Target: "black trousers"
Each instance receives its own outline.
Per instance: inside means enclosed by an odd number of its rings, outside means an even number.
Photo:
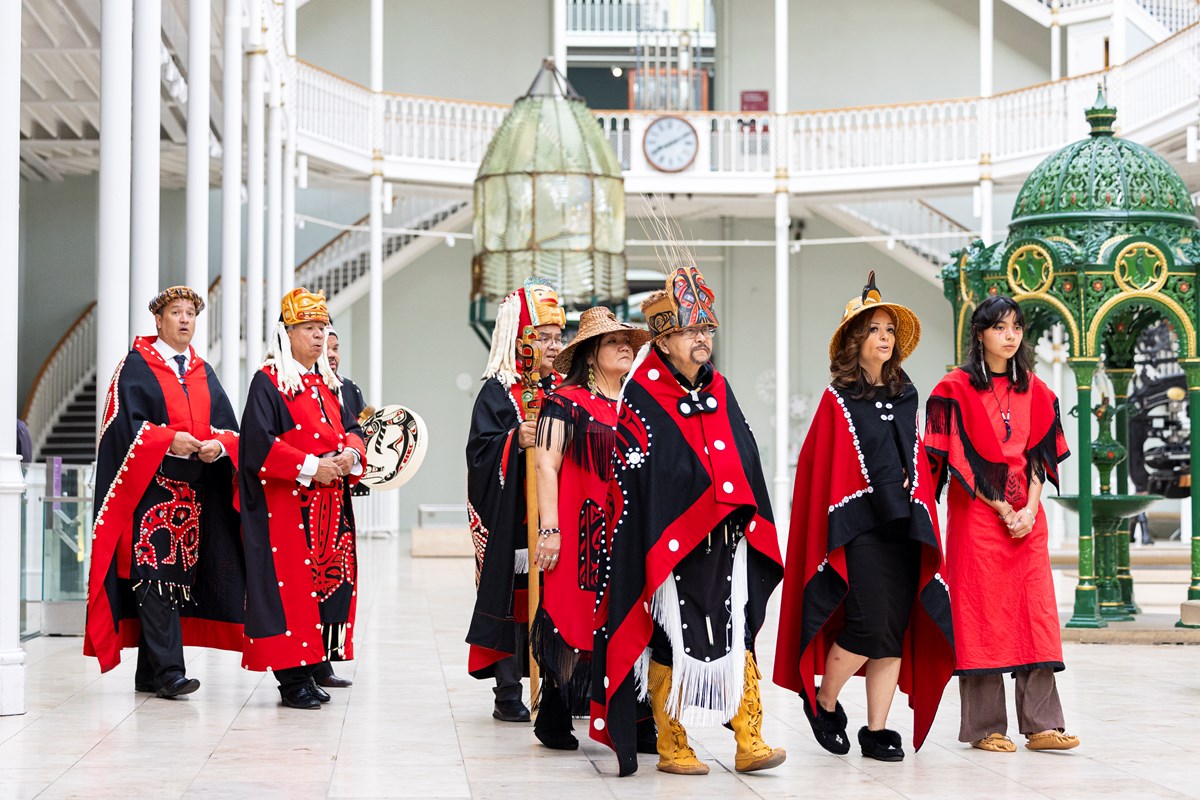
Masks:
[[[279,692],[283,695],[308,683],[312,678],[317,665],[306,665],[282,669],[274,670],[274,674],[279,684]]]
[[[515,627],[515,650],[514,655],[496,662],[494,669],[495,686],[493,691],[497,702],[515,701],[520,702],[522,698],[522,679],[525,673],[525,664],[527,659],[528,643],[528,630],[525,625],[521,624]]]
[[[134,685],[158,688],[170,678],[186,674],[179,613],[169,596],[160,593],[154,585],[144,585],[145,590],[138,592],[139,607],[138,611],[141,628]]]
[[[331,661],[322,661],[313,667],[312,676],[319,681],[334,676],[334,670]]]

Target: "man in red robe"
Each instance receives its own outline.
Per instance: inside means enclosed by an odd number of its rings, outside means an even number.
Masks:
[[[245,576],[237,514],[233,504],[234,474],[238,464],[237,419],[213,369],[191,347],[196,317],[206,304],[197,292],[182,285],[161,291],[148,305],[155,318],[157,337],[138,337],[112,377],[106,397],[96,466],[96,502],[84,653],[98,658],[102,672],[119,665],[121,647],[139,646],[135,689],[171,699],[194,692],[201,683],[185,676],[184,644],[240,650]]]
[[[323,293],[313,294],[300,287],[283,297],[281,316],[272,337],[264,366],[252,380],[242,421],[240,496],[247,569],[246,621],[242,663],[246,669],[275,671],[283,706],[316,710],[330,696],[314,682],[313,670],[325,660],[352,660],[357,576],[354,519],[348,490],[362,472],[365,450],[358,424],[334,394],[339,382],[323,353],[329,316]]]
[[[534,446],[536,422],[522,420],[520,375],[527,366],[517,352],[523,328],[533,325],[538,337],[538,385],[535,402],[540,405],[542,396],[554,390],[562,379],[551,367],[562,348],[562,330],[566,320],[555,290],[544,279],[528,278],[523,287],[507,296],[498,309],[484,381],[474,406],[466,451],[468,516],[475,550],[477,597],[466,640],[469,645],[468,670],[475,679],[495,679],[493,718],[507,722],[529,722],[530,715],[522,700],[523,653],[527,648],[527,595],[528,561],[525,492],[525,450]]]

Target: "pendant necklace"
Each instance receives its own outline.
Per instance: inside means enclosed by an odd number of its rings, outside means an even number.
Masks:
[[[989,374],[989,389],[995,401],[1003,422],[1005,429],[1005,435],[1002,441],[1006,442],[1011,438],[1012,432],[1010,419],[1011,415],[1011,397],[1012,385],[1010,382],[1007,388],[1006,395],[1007,408],[1002,407],[995,391],[992,377]]]

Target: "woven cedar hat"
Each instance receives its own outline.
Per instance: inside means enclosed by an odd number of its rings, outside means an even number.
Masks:
[[[204,299],[194,290],[187,286],[179,285],[167,288],[158,294],[148,305],[150,312],[156,315],[164,308],[172,302],[178,300],[186,300],[192,302],[198,315],[205,307]]]
[[[889,309],[896,322],[896,341],[901,361],[907,358],[916,348],[920,339],[921,327],[919,319],[912,310],[897,303],[883,302],[879,291],[875,284],[875,273],[873,269],[869,274],[867,282],[860,297],[854,297],[846,304],[842,320],[832,337],[829,349],[831,361],[835,359],[841,348],[843,336],[851,321],[861,313],[879,308]]]
[[[635,353],[652,338],[649,331],[618,321],[612,311],[606,307],[600,306],[587,309],[581,314],[578,332],[570,344],[565,347],[555,359],[553,366],[555,371],[564,375],[570,370],[576,347],[587,340],[612,332],[623,332],[629,334],[631,345]]]

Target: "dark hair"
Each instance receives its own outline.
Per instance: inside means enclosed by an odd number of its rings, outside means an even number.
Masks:
[[[984,331],[1002,321],[1010,315],[1014,315],[1014,324],[1024,332],[1027,326],[1022,309],[1016,301],[1006,295],[995,295],[987,298],[978,305],[971,317],[970,340],[964,363],[960,366],[968,373],[972,387],[982,390],[989,387],[991,378],[985,362],[981,338]],[[1006,366],[1006,374],[1012,375],[1015,370],[1013,389],[1019,393],[1027,392],[1030,382],[1029,377],[1033,370],[1033,358],[1028,341],[1024,337],[1015,355]]]
[[[588,358],[595,354],[604,335],[599,335],[582,342],[575,348],[570,366],[560,387],[575,386],[587,387],[588,363]]]
[[[830,363],[831,381],[835,387],[851,390],[852,399],[861,399],[873,397],[878,389],[884,389],[888,397],[896,397],[902,393],[905,380],[899,353],[899,342],[895,341],[891,357],[884,363],[881,376],[882,386],[874,385],[860,365],[859,357],[862,346],[867,338],[873,313],[861,312],[847,326],[843,332],[838,352]],[[894,325],[898,321],[889,309],[881,308],[891,317]]]

